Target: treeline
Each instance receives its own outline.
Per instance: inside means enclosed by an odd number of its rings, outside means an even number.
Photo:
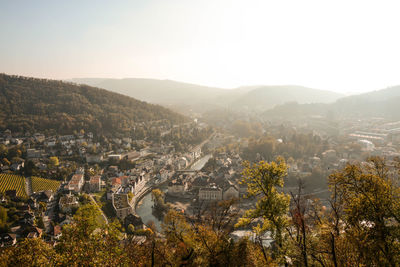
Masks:
[[[319,136],[311,134],[294,133],[293,135],[286,137],[279,141],[275,138],[271,136],[266,136],[259,138],[251,138],[248,143],[248,146],[242,150],[242,157],[247,160],[251,161],[260,160],[265,160],[270,161],[280,154],[287,159],[291,157],[295,159],[308,159],[309,157],[320,156],[323,151],[329,149],[329,145],[326,140],[322,140]]]
[[[100,225],[96,218],[99,214],[98,208],[90,204],[81,207],[74,216],[74,223],[63,227],[61,238],[55,247],[50,245],[39,238],[22,240],[17,246],[8,248],[0,248],[0,266],[19,266],[24,265],[33,266],[158,266],[259,266],[263,264],[262,252],[255,244],[246,239],[235,242],[228,236],[233,228],[233,222],[231,216],[226,216],[229,212],[232,203],[227,202],[215,206],[198,216],[198,220],[188,220],[182,213],[171,210],[166,214],[162,228],[162,235],[155,232],[155,228],[151,226],[147,230],[135,229],[131,224],[127,236],[124,240],[121,231],[121,225],[116,221],[105,226]]]
[[[211,127],[199,128],[193,123],[191,124],[173,128],[166,134],[161,138],[164,142],[172,144],[177,152],[183,152],[188,150],[192,147],[198,145],[205,140],[212,134],[213,130]]]
[[[349,165],[344,169],[333,174],[329,177],[330,188],[332,196],[327,205],[322,205],[318,199],[311,199],[302,193],[302,187],[289,195],[280,191],[287,168],[282,158],[277,158],[276,162],[260,162],[247,165],[243,173],[243,181],[248,185],[248,197],[256,196],[257,203],[254,208],[246,211],[238,221],[239,211],[235,208],[234,201],[224,201],[199,210],[198,214],[189,218],[178,212],[171,209],[165,216],[161,234],[156,233],[153,226],[144,231],[131,227],[127,238],[123,239],[120,231],[122,227],[115,222],[101,227],[96,219],[99,213],[97,208],[90,205],[82,206],[75,215],[73,224],[64,226],[62,236],[55,247],[51,246],[39,239],[27,239],[14,247],[4,248],[0,251],[0,266],[37,266],[41,265],[82,266],[288,266],[400,266],[400,191],[397,174],[400,170],[400,161],[388,165],[382,158],[370,158],[367,164]],[[235,240],[231,234],[236,229],[252,229],[253,233],[252,238],[244,237]]]
[[[160,106],[146,103],[123,95],[84,85],[78,85],[61,81],[14,76],[0,74],[0,130],[10,129],[14,132],[38,132],[68,134],[81,129],[107,135],[112,135],[116,133],[131,133],[139,123],[166,119],[172,123],[179,123],[185,121],[185,117]]]

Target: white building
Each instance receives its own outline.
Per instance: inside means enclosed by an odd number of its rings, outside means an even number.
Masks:
[[[84,183],[84,175],[82,174],[74,174],[68,184],[68,189],[71,191],[75,191],[73,192],[79,193],[81,190]]]
[[[212,187],[208,187],[200,188],[199,191],[199,200],[202,201],[206,200],[207,201],[212,200],[217,201],[222,200],[222,189],[219,188],[215,186],[210,186]]]

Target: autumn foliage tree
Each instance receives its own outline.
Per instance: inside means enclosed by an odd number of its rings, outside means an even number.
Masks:
[[[284,261],[283,256],[285,252],[285,231],[288,221],[288,212],[290,199],[289,195],[278,191],[278,188],[282,188],[284,183],[283,179],[287,171],[287,167],[283,158],[277,158],[277,162],[266,162],[262,161],[252,164],[246,162],[243,172],[243,183],[246,183],[248,188],[247,193],[247,197],[255,197],[257,200],[255,208],[247,210],[242,218],[238,222],[237,227],[247,226],[256,220],[253,230],[259,237],[269,233],[277,245],[277,252],[272,256],[282,262]],[[266,260],[270,257],[265,250],[264,252]],[[261,238],[259,244],[264,249]]]
[[[340,199],[340,203],[343,207],[343,218],[346,238],[352,242],[354,251],[358,254],[361,264],[369,264],[374,263],[378,265],[398,266],[400,263],[400,192],[398,176],[400,169],[398,164],[390,166],[386,163],[384,159],[379,157],[372,157],[364,164],[349,165],[342,171],[335,173],[330,176],[330,185],[332,189],[336,191]]]
[[[400,194],[398,177],[400,169],[400,162],[393,161],[389,164],[380,158],[371,158],[367,162],[349,165],[331,175],[329,179],[331,198],[325,201],[314,199],[303,193],[301,185],[291,196],[282,192],[283,178],[286,173],[286,163],[279,157],[275,162],[246,163],[243,173],[243,181],[248,187],[248,197],[253,197],[255,206],[243,214],[236,227],[254,230],[255,236],[234,239],[232,233],[239,214],[234,201],[224,201],[217,203],[208,203],[203,210],[193,216],[171,209],[165,215],[161,233],[150,225],[146,230],[131,229],[130,235],[122,235],[119,222],[111,222],[107,226],[98,222],[99,211],[97,207],[90,204],[84,205],[76,212],[73,223],[63,226],[62,235],[55,248],[38,238],[22,240],[15,246],[7,248],[0,248],[0,266],[179,266],[280,266],[284,265],[305,266],[400,266]],[[274,241],[270,245],[262,241],[265,236]],[[2,216],[1,222],[7,221],[7,216]]]

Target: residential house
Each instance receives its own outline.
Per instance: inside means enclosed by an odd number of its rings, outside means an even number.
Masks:
[[[186,182],[182,181],[184,180],[180,178],[173,180],[168,184],[168,190],[167,194],[176,196],[181,195],[187,190],[187,186]]]
[[[29,238],[40,238],[42,235],[43,230],[37,227],[32,227],[31,231],[28,233],[26,237]]]
[[[51,190],[45,190],[47,191],[35,192],[34,193],[33,197],[35,200],[35,202],[43,202],[48,203],[54,199],[54,192]]]
[[[81,190],[84,183],[84,175],[82,174],[74,174],[68,184],[68,189],[71,191],[75,191],[73,192],[79,193]]]
[[[229,187],[224,190],[223,194],[223,198],[224,200],[235,199],[239,198],[239,191],[237,187],[235,185],[231,184]]]
[[[10,167],[11,170],[14,171],[18,171],[24,167],[24,160],[20,159],[22,160],[17,161],[19,162],[14,162]]]
[[[70,194],[69,195],[65,195],[60,198],[59,203],[59,207],[62,212],[67,213],[71,212],[73,210],[71,209],[78,208],[79,206],[78,198]]]
[[[92,192],[99,192],[101,188],[101,176],[99,175],[94,176],[90,177],[89,184],[89,191]]]
[[[52,235],[54,239],[58,239],[60,238],[62,234],[61,227],[60,225],[55,225],[52,230]]]
[[[5,247],[14,246],[16,244],[17,240],[17,235],[15,234],[10,233],[0,234],[0,247]]]
[[[45,135],[39,133],[35,133],[33,137],[37,143],[38,141],[39,143],[44,141],[45,139]]]

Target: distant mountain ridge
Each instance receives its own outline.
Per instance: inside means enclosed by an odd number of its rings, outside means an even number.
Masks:
[[[226,89],[196,85],[168,80],[144,79],[133,78],[119,79],[83,78],[76,78],[68,81],[83,84],[88,84],[137,98],[141,100],[164,105],[186,105],[194,108],[199,107],[205,109],[221,107],[238,108],[246,108],[262,110],[266,110],[278,105],[288,102],[295,101],[302,103],[326,103],[333,102],[344,95],[332,92],[308,88],[300,86],[245,86],[234,89]]]
[[[214,95],[223,94],[226,89],[196,85],[194,84],[178,82],[170,80],[162,80],[138,78],[112,79],[90,78],[76,78],[70,80],[70,81],[82,84],[86,84],[109,90],[134,97],[141,100],[153,103],[162,104],[171,104],[181,102],[198,103],[196,102],[212,99]]]
[[[279,105],[289,102],[297,102],[302,104],[307,103],[328,103],[333,102],[340,98],[342,95],[332,92],[315,89],[299,86],[263,86],[252,90],[240,97],[236,102],[238,104],[246,105],[250,107],[260,107],[260,109],[268,109],[273,107]]]
[[[329,113],[334,114],[339,117],[383,117],[389,119],[400,119],[400,86],[394,86],[383,89],[356,95],[349,96],[338,99],[336,102],[328,104],[307,104],[302,105],[291,103],[293,104],[280,105],[271,110],[265,112],[266,116],[284,116],[288,117],[305,116],[309,116],[313,115],[324,116]]]
[[[167,120],[172,124],[186,121],[187,118],[163,107],[141,101],[116,93],[86,85],[80,85],[54,80],[50,80],[0,74],[0,130],[10,129],[14,131],[50,131],[55,134],[62,133],[70,133],[74,130],[82,129],[108,135],[120,135],[124,133],[132,133],[139,123],[160,120]]]

